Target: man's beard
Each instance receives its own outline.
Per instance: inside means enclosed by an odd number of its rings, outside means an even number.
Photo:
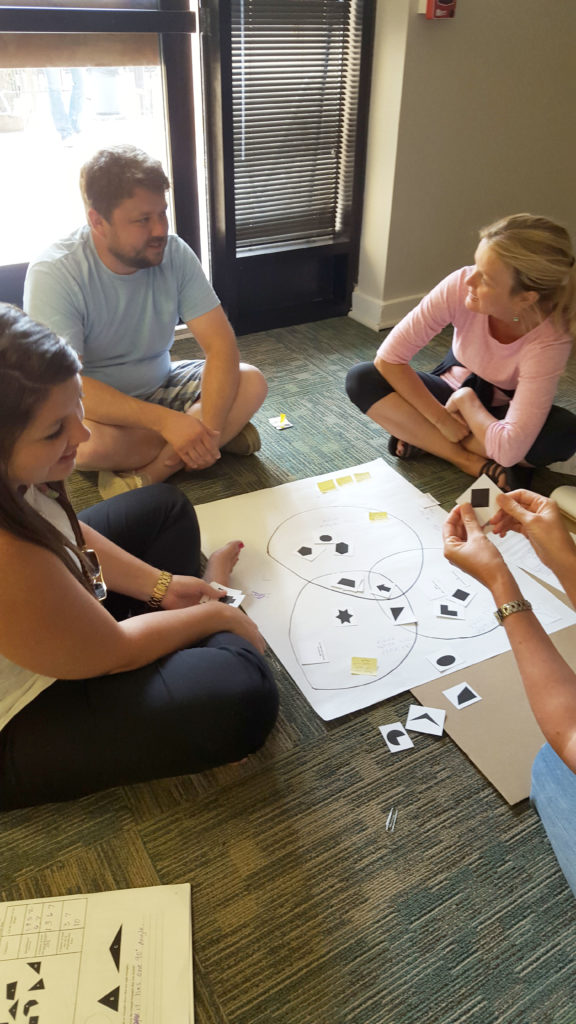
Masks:
[[[155,249],[154,252],[160,254],[160,260],[154,260],[144,254],[140,255],[128,255],[123,252],[110,249],[111,255],[126,267],[137,270],[142,269],[146,269],[157,266],[162,261],[166,246],[165,243],[162,249]],[[150,242],[159,241],[161,239],[151,239]]]

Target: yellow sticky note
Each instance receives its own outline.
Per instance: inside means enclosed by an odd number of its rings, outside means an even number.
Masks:
[[[282,427],[286,420],[286,415],[284,414],[280,414],[280,427],[281,425]]]
[[[353,483],[353,478],[349,475],[342,477],[336,478],[336,483],[341,487]]]
[[[336,489],[336,483],[332,480],[324,480],[326,481],[321,481],[317,483],[318,489],[322,492],[320,493],[325,493]]]
[[[378,662],[377,658],[357,657],[352,657],[351,662],[351,674],[357,674],[376,675],[378,671]]]
[[[387,520],[388,516],[387,512],[381,511],[371,512],[370,511],[369,516],[370,521],[378,521]]]
[[[370,472],[361,472],[354,474],[354,478],[356,482],[362,482],[370,478],[371,476]]]

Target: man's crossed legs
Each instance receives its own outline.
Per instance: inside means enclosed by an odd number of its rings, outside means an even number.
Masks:
[[[112,425],[88,418],[86,422],[91,432],[91,438],[79,447],[76,468],[87,471],[99,470],[98,487],[103,498],[150,484],[162,482],[182,468],[201,469],[213,464],[220,456],[220,451],[248,455],[260,449],[260,438],[250,419],[261,406],[267,394],[267,381],[256,367],[241,362],[238,389],[219,435],[210,432],[213,440],[200,451],[191,446],[183,459],[158,431],[144,428]],[[200,426],[202,419],[202,398],[201,391],[203,360],[173,362],[169,378],[145,400],[181,414],[194,417]]]

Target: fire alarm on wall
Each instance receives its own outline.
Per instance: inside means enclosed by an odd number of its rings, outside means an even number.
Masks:
[[[420,0],[419,13],[425,13],[427,20],[436,20],[450,18],[454,17],[457,0]]]

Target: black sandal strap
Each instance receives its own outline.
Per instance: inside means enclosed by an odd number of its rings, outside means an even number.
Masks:
[[[486,475],[490,481],[502,489],[501,479],[503,475],[506,486],[508,485],[508,477],[506,469],[494,460],[488,459],[481,468],[479,475]]]

